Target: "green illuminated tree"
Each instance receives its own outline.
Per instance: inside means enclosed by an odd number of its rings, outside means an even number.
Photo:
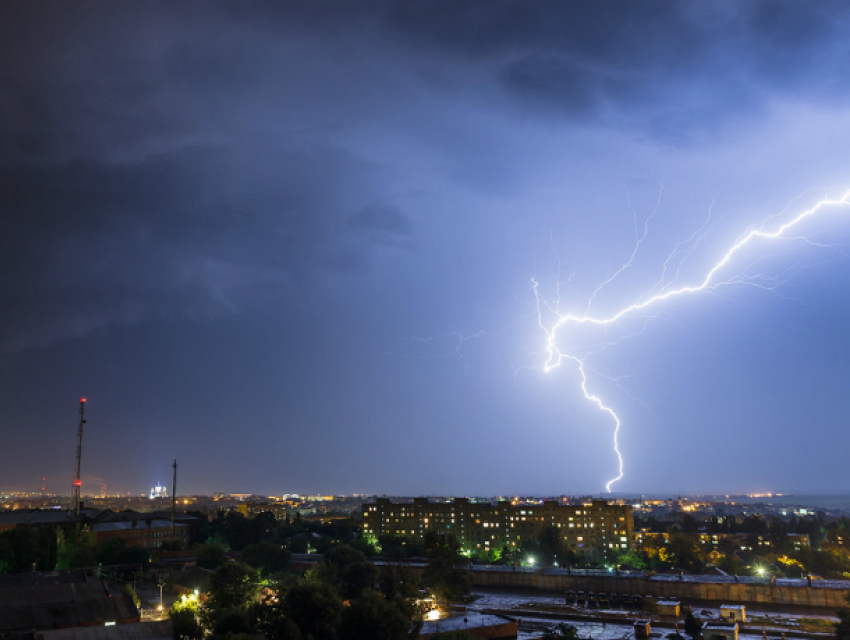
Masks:
[[[439,597],[446,600],[457,599],[469,593],[471,586],[471,578],[468,568],[468,560],[462,555],[458,541],[453,535],[439,534],[435,532],[427,532],[425,542],[427,552],[428,562],[423,575],[423,583],[432,588]]]

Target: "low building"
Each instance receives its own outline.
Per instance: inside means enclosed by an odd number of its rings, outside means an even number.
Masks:
[[[33,572],[0,576],[0,637],[51,629],[125,624],[140,621],[140,614],[131,596],[111,597],[103,580],[88,576],[82,569],[69,571]]]
[[[725,604],[720,606],[720,616],[725,620],[729,620],[742,623],[746,622],[746,613],[744,605],[727,605]]]
[[[433,619],[425,619],[419,637],[425,640],[429,638],[451,632],[465,632],[473,637],[491,640],[514,639],[518,636],[518,624],[516,620],[510,620],[502,617],[474,612],[469,612],[461,615],[453,615],[445,618]]]
[[[656,603],[658,614],[664,616],[671,616],[678,617],[680,614],[680,601],[673,599],[658,599]]]
[[[649,620],[635,620],[634,628],[635,632],[635,638],[648,638],[652,632],[652,626],[649,622]]]
[[[730,623],[716,622],[705,622],[702,628],[704,640],[738,640],[738,624],[735,622]]]

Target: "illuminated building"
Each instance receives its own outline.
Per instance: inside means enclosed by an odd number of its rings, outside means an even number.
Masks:
[[[151,500],[158,498],[167,498],[167,491],[166,487],[160,486],[158,482],[157,485],[150,490],[150,496],[149,496]]]
[[[515,505],[508,501],[501,501],[496,504],[471,502],[465,498],[456,498],[451,503],[430,503],[427,498],[415,498],[412,503],[392,503],[388,498],[377,498],[375,503],[363,503],[362,508],[364,537],[373,541],[385,534],[423,539],[427,531],[454,535],[466,551],[502,550],[505,545],[518,548],[537,540],[544,528],[553,527],[567,547],[577,552],[590,549],[623,551],[632,548],[634,523],[631,506],[614,504],[601,500],[594,500],[587,504],[561,505],[556,501],[545,501],[540,505]]]
[[[286,520],[289,515],[290,507],[288,503],[274,502],[257,502],[249,501],[237,505],[237,511],[246,517],[252,517],[265,512],[273,514],[276,520]]]

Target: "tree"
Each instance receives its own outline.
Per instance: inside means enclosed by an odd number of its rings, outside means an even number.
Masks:
[[[280,545],[269,542],[258,542],[245,548],[242,553],[242,561],[251,566],[258,569],[262,575],[266,576],[283,571],[287,570],[290,564],[291,553]]]
[[[419,556],[424,556],[426,552],[425,547],[418,539],[412,537],[398,536],[387,534],[383,534],[378,537],[378,542],[383,556],[389,559],[402,559]]]
[[[691,611],[689,611],[684,622],[684,629],[685,633],[693,638],[699,638],[701,634],[702,624],[701,620],[695,617]]]
[[[96,565],[95,549],[91,546],[82,542],[77,543],[66,540],[59,548],[57,556],[57,563],[56,568],[61,569],[66,569],[84,567],[91,567]]]
[[[467,569],[468,561],[460,552],[460,545],[454,536],[428,531],[425,542],[427,551],[428,562],[422,577],[424,583],[432,588],[438,596],[446,600],[457,599],[469,593],[471,586],[471,577]]]
[[[115,539],[98,546],[95,554],[97,562],[105,566],[114,565],[139,564],[146,564],[149,560],[148,552],[139,547],[128,546],[125,540],[121,539]]]
[[[173,610],[169,612],[169,616],[172,623],[173,635],[174,640],[202,640],[204,633],[203,629],[197,621],[194,611],[186,609],[181,610]]]
[[[324,556],[324,560],[320,572],[320,578],[337,587],[344,599],[358,598],[365,590],[374,588],[379,574],[373,564],[366,561],[364,556],[361,552],[346,545],[340,545],[329,550]]]
[[[0,573],[14,573],[34,570],[52,570],[56,568],[58,552],[57,543],[57,537],[54,531],[48,527],[20,527],[0,533]]]
[[[616,558],[616,563],[619,565],[625,565],[629,568],[640,570],[646,569],[648,565],[646,554],[645,552],[630,550],[619,554]]]
[[[245,609],[256,598],[259,588],[257,571],[249,566],[239,563],[225,563],[209,576],[206,607],[211,610]]]
[[[227,558],[225,548],[218,542],[209,542],[207,543],[198,545],[195,549],[196,560],[197,566],[208,569],[215,569],[224,564]]]
[[[380,567],[377,584],[379,589],[384,596],[389,599],[399,595],[405,598],[414,598],[418,596],[418,582],[415,576],[407,566],[402,565],[394,566],[389,564],[385,564]]]
[[[309,546],[306,538],[304,534],[299,534],[289,539],[289,548],[292,553],[296,553],[301,554],[308,552]]]
[[[139,597],[131,584],[127,583],[122,587],[121,592],[126,595],[130,595],[134,602],[137,608],[141,602]]]
[[[705,562],[702,556],[702,552],[696,537],[692,535],[671,535],[666,549],[671,566],[693,574],[698,574],[705,570]]]
[[[734,552],[725,554],[717,563],[718,568],[730,575],[741,575],[745,570],[745,565],[737,556]]]
[[[298,627],[303,636],[312,635],[315,640],[334,640],[343,604],[336,591],[331,585],[314,582],[302,582],[291,589],[286,597],[286,605],[289,616]]]
[[[552,526],[547,526],[542,529],[538,537],[535,554],[541,566],[546,566],[551,565],[556,562],[561,566],[568,566],[577,562],[577,555],[569,548],[559,536],[558,529]]]
[[[537,560],[540,566],[551,566],[557,559],[562,546],[558,537],[557,527],[547,526],[540,531],[537,542]]]
[[[266,638],[277,640],[298,640],[302,637],[299,628],[289,616],[284,594],[279,589],[275,591],[266,591],[266,595],[252,606],[252,614],[255,621],[255,630]]]
[[[390,600],[373,591],[351,602],[350,606],[343,609],[341,624],[341,639],[346,640],[399,640],[407,637],[413,626],[415,609],[412,604],[398,597]]]

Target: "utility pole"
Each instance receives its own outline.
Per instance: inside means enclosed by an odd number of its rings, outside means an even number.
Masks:
[[[79,402],[79,420],[77,434],[77,439],[75,463],[75,473],[72,488],[72,495],[71,502],[69,506],[69,519],[79,520],[80,505],[81,477],[81,452],[85,421],[84,412],[86,398],[82,397]]]
[[[171,522],[171,550],[174,550],[175,542],[175,520],[176,498],[177,463],[175,458],[173,465],[173,476]]]

